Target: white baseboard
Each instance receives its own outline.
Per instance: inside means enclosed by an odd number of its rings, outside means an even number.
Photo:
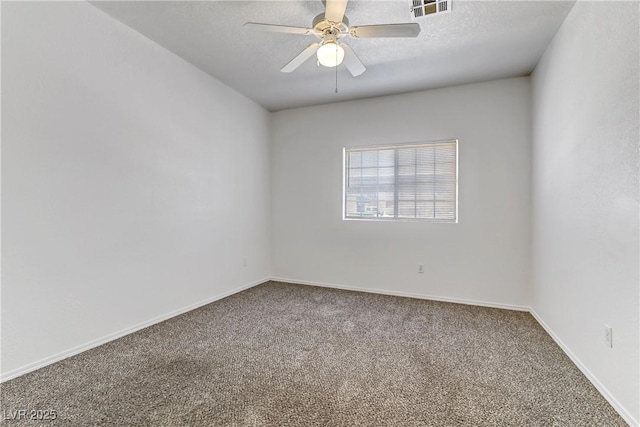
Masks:
[[[274,281],[305,285],[331,288],[387,295],[446,302],[470,305],[521,311],[530,311],[529,307],[507,304],[465,299],[437,296],[426,294],[422,294],[403,292],[392,290],[365,288],[334,284],[330,284],[318,282],[311,282],[307,281],[272,277],[271,280]]]
[[[541,318],[533,309],[529,309],[530,313],[536,320],[553,339],[556,343],[585,376],[628,424],[633,427],[638,427],[638,422],[615,398],[609,391],[584,364]]]
[[[269,281],[269,277],[261,280],[238,287],[231,290],[167,313],[119,331],[88,342],[53,355],[1,374],[0,377],[0,382],[4,382],[41,368],[67,358],[109,342],[140,330],[179,315],[224,298],[250,288]]]

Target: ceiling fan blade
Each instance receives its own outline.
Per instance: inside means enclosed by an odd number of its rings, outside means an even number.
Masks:
[[[351,74],[355,77],[360,75],[366,71],[366,68],[349,45],[342,43],[341,45],[345,51],[345,54],[343,62]]]
[[[346,7],[348,0],[326,0],[325,18],[329,21],[338,23],[342,22],[345,13]]]
[[[283,67],[280,71],[287,73],[291,72],[295,70],[314,54],[319,47],[320,43],[316,42],[311,44],[293,59]]]
[[[404,24],[388,24],[351,27],[349,32],[352,37],[361,38],[394,37],[417,37],[421,30],[419,23],[406,23]]]
[[[308,35],[313,33],[313,29],[305,28],[304,27],[286,26],[270,24],[247,22],[243,26],[260,31],[273,32],[286,33],[295,34]]]

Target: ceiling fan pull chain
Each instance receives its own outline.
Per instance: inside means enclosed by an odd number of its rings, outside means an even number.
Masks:
[[[338,92],[338,64],[336,64],[335,67],[335,94],[339,93]],[[336,59],[338,56],[338,45],[336,41]]]

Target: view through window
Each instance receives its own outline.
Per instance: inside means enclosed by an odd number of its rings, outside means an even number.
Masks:
[[[442,222],[457,222],[457,140],[447,141],[417,143],[378,147],[362,147],[345,149],[344,204],[344,219],[421,219]]]

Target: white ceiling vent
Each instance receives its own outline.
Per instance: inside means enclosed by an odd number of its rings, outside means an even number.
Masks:
[[[452,0],[411,0],[411,14],[412,18],[419,18],[424,17],[430,15],[450,12],[451,8],[451,4]]]

